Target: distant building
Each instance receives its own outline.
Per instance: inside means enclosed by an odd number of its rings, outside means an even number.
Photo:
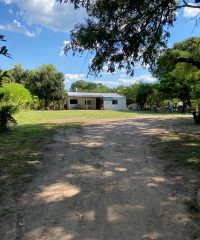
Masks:
[[[77,92],[68,92],[67,105],[68,110],[74,109],[91,110],[104,110],[126,110],[126,97],[115,93],[95,93]]]

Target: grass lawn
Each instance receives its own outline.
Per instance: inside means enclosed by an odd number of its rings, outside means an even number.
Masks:
[[[88,120],[93,119],[91,120],[106,119],[129,118],[133,118],[140,113],[136,113],[128,111],[111,111],[87,110],[63,110],[59,111],[27,111],[21,112],[15,116],[18,122],[18,123],[22,124],[37,123],[48,123],[53,121],[54,120],[70,120],[68,119],[78,120],[82,119],[84,120]]]
[[[167,120],[163,117],[157,120],[157,127],[162,131],[156,135],[152,136],[152,144],[157,150],[158,155],[160,159],[171,160],[171,164],[179,164],[192,167],[192,168],[200,170],[200,125],[193,123],[192,117],[182,116],[183,117],[172,118],[168,118]]]

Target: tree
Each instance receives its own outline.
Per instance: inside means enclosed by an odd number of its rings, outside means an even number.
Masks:
[[[45,108],[47,108],[50,101],[52,101],[54,106],[54,101],[64,100],[65,95],[64,86],[64,74],[60,72],[57,71],[54,65],[50,64],[46,65],[42,65],[39,69],[27,72],[26,73],[28,80],[26,83],[26,87],[29,89],[32,94],[39,97],[39,99],[43,99],[45,103]]]
[[[141,110],[148,109],[146,108],[151,108],[153,105],[158,103],[160,99],[160,96],[159,96],[157,84],[146,83],[141,81],[141,82],[133,84],[134,85],[128,86],[120,86],[115,89],[117,92],[123,94],[125,97],[126,95],[127,104],[129,105],[133,103],[136,103],[140,106]]]
[[[133,103],[136,103],[137,88],[137,84],[134,84],[130,86],[122,86],[124,85],[119,86],[115,89],[116,91],[117,92],[125,96],[126,96],[126,101],[127,105],[129,105]]]
[[[97,83],[89,82],[83,80],[79,80],[75,82],[71,85],[71,90],[73,90],[77,89],[78,91],[87,92],[110,92],[114,91],[112,89],[107,87],[101,83]]]
[[[192,58],[195,62],[195,59],[199,59],[200,55],[200,38],[190,38],[183,41],[175,44],[175,45],[159,58],[155,66],[152,70],[153,75],[159,79],[160,85],[160,90],[166,97],[173,98],[178,98],[182,100],[184,104],[184,108],[186,108],[186,105],[191,106],[191,99],[199,99],[199,91],[200,69],[196,66],[190,63],[186,62],[182,62],[176,61],[181,58],[187,59]]]
[[[153,92],[153,85],[149,83],[140,82],[137,86],[136,98],[136,102],[140,105],[141,109],[144,110],[145,103],[146,103],[148,98]]]
[[[10,69],[7,71],[8,76],[9,74],[10,76],[10,81],[17,83],[20,83],[24,85],[25,84],[24,79],[24,72],[23,68],[21,64],[17,64],[15,65]]]
[[[85,23],[76,25],[74,29],[71,33],[71,41],[65,48],[65,52],[72,50],[75,55],[76,52],[81,53],[85,50],[91,51],[95,54],[90,68],[90,72],[99,73],[105,65],[108,65],[108,72],[113,72],[117,69],[125,68],[128,74],[134,75],[134,64],[141,61],[143,65],[154,65],[160,54],[167,46],[167,42],[170,36],[168,28],[172,26],[176,20],[176,11],[181,8],[200,8],[199,0],[194,0],[195,5],[185,0],[180,1],[174,0],[145,0],[141,2],[140,0],[113,0],[109,1],[105,0],[69,0],[77,8],[81,6],[86,8],[88,15]],[[191,58],[179,58],[179,61],[187,61],[194,65],[199,65],[200,59],[195,60]],[[61,2],[69,2],[66,0],[58,0]],[[196,22],[200,21],[197,15]]]

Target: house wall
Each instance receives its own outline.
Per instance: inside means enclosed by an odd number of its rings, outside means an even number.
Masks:
[[[71,110],[77,107],[78,106],[80,106],[80,109],[86,110],[85,109],[91,110],[96,109],[96,98],[82,98],[72,97],[68,97],[68,103],[67,101],[68,106],[68,109]],[[103,98],[104,111],[105,110],[126,110],[126,98]],[[70,104],[70,99],[76,99],[78,100],[78,104]],[[92,101],[92,105],[85,105],[85,100],[87,99]],[[118,104],[113,104],[112,100],[118,100]]]
[[[126,110],[126,98],[104,98],[104,110]],[[118,104],[112,104],[112,100],[118,100]]]
[[[84,110],[87,109],[89,110],[96,109],[96,98],[81,98],[73,97],[69,97],[68,100],[68,109],[70,110],[76,108],[77,106],[81,106],[79,107]],[[70,104],[70,99],[76,99],[78,100],[78,104]],[[86,107],[85,103],[86,99],[89,100],[93,101],[92,102],[92,105],[87,105]]]

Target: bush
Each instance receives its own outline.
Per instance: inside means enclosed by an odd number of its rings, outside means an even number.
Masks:
[[[11,105],[1,105],[0,108],[0,129],[1,131],[10,130],[14,127],[16,126],[16,120],[11,116],[17,111],[16,107],[15,107]]]
[[[13,106],[15,110],[21,110],[29,108],[29,107],[32,102],[32,97],[29,91],[23,85],[16,83],[5,83],[0,89],[0,95],[4,95],[3,96],[0,102],[9,106]]]

